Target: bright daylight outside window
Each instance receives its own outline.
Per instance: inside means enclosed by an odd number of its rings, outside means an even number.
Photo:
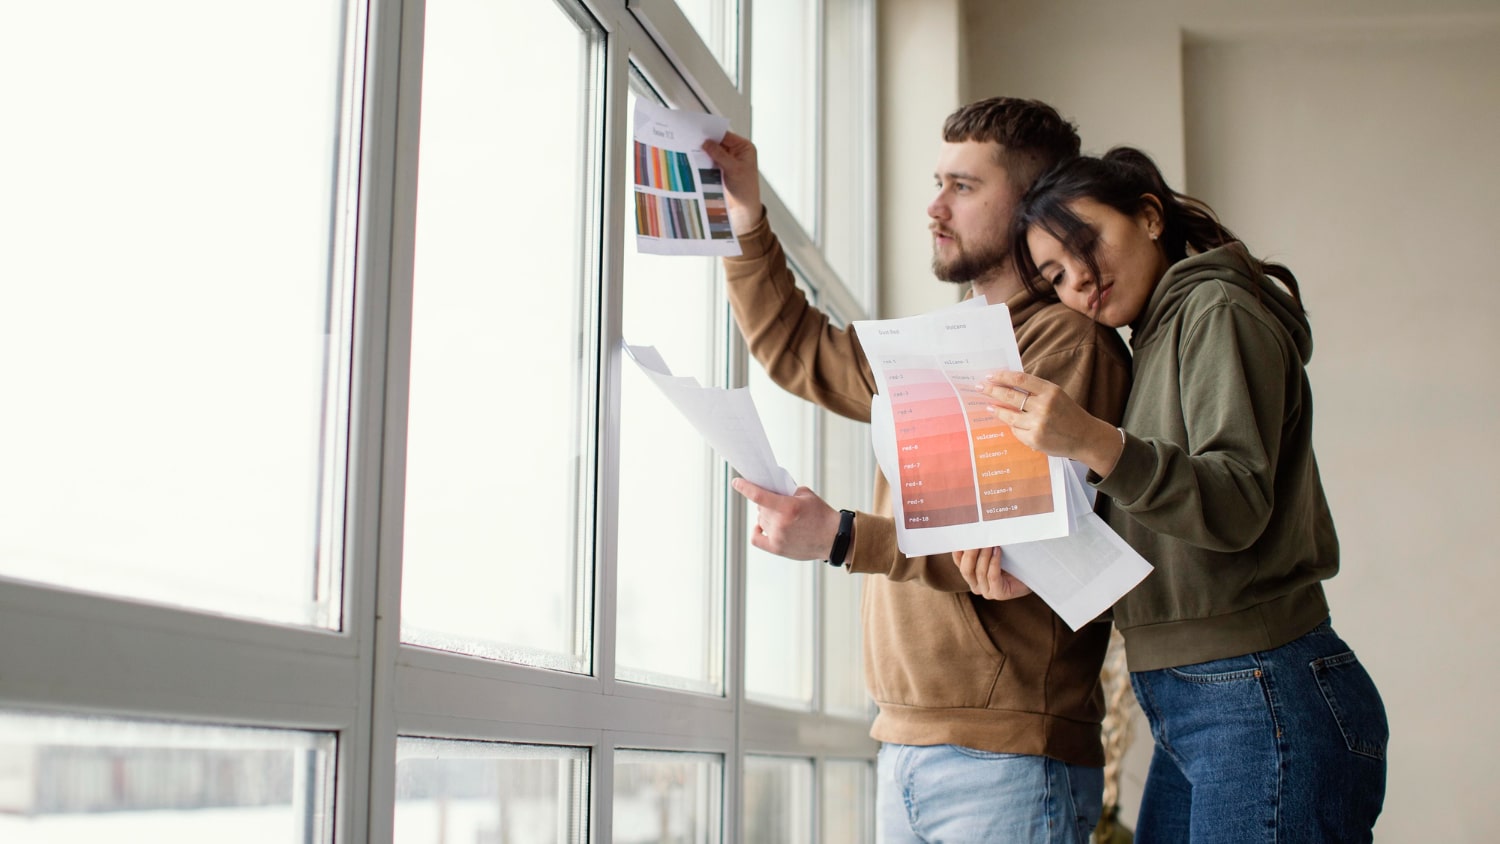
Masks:
[[[829,760],[822,763],[822,799],[820,805],[821,831],[820,844],[863,844],[874,839],[874,768],[870,762]]]
[[[590,137],[597,105],[579,108],[579,92],[592,86],[593,37],[553,4],[433,0],[426,5],[403,566],[402,637],[409,643],[576,672],[589,671],[589,548],[593,483],[587,427],[592,391],[594,271],[587,260],[597,235],[592,218]],[[548,142],[515,131],[516,115],[548,115]]]
[[[614,844],[656,844],[661,841],[688,844],[714,844],[720,841],[723,763],[721,757],[698,753],[621,750],[615,753],[615,792],[612,822]]]
[[[751,546],[748,533],[756,520],[756,506],[741,499],[746,515],[746,613],[745,684],[747,695],[754,699],[796,709],[808,709],[812,705],[814,648],[813,623],[813,597],[822,562],[794,561]],[[750,362],[749,388],[779,464],[788,470],[797,484],[817,488],[813,451],[816,407],[776,386],[756,361]]]
[[[822,253],[856,299],[873,311],[874,303],[870,301],[875,263],[872,256],[874,188],[872,161],[876,155],[874,109],[868,81],[876,72],[864,45],[873,25],[874,5],[862,0],[823,0],[825,20],[823,99],[822,192],[817,234]]]
[[[744,842],[777,842],[781,844],[810,844],[812,839],[811,787],[813,766],[808,760],[761,756],[748,756],[745,761]]]
[[[586,821],[588,755],[587,749],[463,741],[403,738],[398,743],[396,774],[395,841],[401,844],[445,844],[449,842],[546,842],[550,844],[581,844],[588,839]]]
[[[676,0],[677,4],[732,81],[737,79],[738,47],[738,3],[734,0]]]
[[[352,161],[351,104],[356,98],[356,54],[346,46],[346,6],[338,0],[285,0],[258,4],[254,15],[237,5],[186,0],[144,0],[128,4],[37,3],[7,3],[0,41],[0,84],[8,130],[0,134],[0,219],[5,305],[0,311],[0,392],[14,412],[0,413],[0,574],[83,590],[293,624],[338,627],[351,282],[344,213]],[[233,29],[234,38],[178,37]]]
[[[156,844],[262,844],[275,841],[332,841],[333,767],[334,736],[323,733],[187,725],[115,719],[50,716],[0,710],[0,840],[10,844],[87,844],[100,841],[149,842]]]
[[[754,120],[753,133],[761,171],[786,206],[810,234],[818,228],[817,203],[818,97],[817,0],[781,0],[758,3],[753,8],[751,64],[751,95]]]
[[[870,703],[863,683],[860,598],[864,575],[852,574],[845,570],[822,566],[824,651],[823,670],[823,709],[829,713],[856,718],[864,717],[869,712]],[[872,460],[868,426],[827,411],[821,414],[823,479],[821,493],[832,507],[867,512],[872,509]]]
[[[865,432],[776,387],[753,360],[744,379],[720,258],[640,254],[632,214],[633,156],[625,153],[635,98],[754,121],[776,226],[802,264],[798,284],[850,309],[825,261],[806,259],[818,193],[817,0],[755,3],[761,46],[791,45],[792,60],[762,59],[755,98],[730,84],[752,4],[733,1],[628,0],[259,0],[9,3],[0,33],[0,193],[0,395],[19,412],[0,413],[0,671],[0,843],[524,842],[636,844],[869,840],[869,756],[858,628],[858,577],[749,548],[755,509],[729,489],[726,462],[614,343],[654,346],[675,372],[719,388],[747,381],[779,463],[838,507],[865,505],[870,475]]]
[[[704,440],[634,364],[623,362],[617,553],[618,575],[617,675],[624,680],[713,694],[722,691],[723,649],[724,563],[714,541],[722,532],[722,499],[714,493],[718,460]],[[717,258],[650,255],[637,252],[632,243],[625,249],[623,337],[627,344],[656,347],[675,375],[695,377],[703,385],[722,384],[715,353],[723,317],[715,295],[719,279]],[[636,97],[653,95],[633,93],[626,113],[633,114]],[[633,156],[627,177],[634,183]]]

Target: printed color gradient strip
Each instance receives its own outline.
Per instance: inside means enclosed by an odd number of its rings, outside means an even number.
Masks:
[[[677,192],[696,192],[697,188],[693,176],[692,168],[687,153],[667,150],[636,141],[635,146],[635,184]]]
[[[636,191],[636,206],[637,232],[641,235],[670,239],[704,239],[708,236],[703,226],[699,201],[695,199],[662,196]]]

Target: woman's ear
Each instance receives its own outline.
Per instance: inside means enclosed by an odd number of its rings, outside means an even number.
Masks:
[[[1159,198],[1150,193],[1140,196],[1140,208],[1137,214],[1137,218],[1152,241],[1158,240],[1164,232],[1164,212]]]

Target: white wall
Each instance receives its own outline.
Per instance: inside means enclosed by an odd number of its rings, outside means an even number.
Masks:
[[[1488,524],[1500,506],[1492,481],[1500,472],[1500,444],[1484,429],[1500,416],[1500,280],[1489,244],[1500,231],[1500,182],[1493,156],[1500,143],[1500,8],[1492,2],[1329,0],[1323,3],[1144,0],[1127,4],[1068,0],[970,1],[965,12],[966,96],[1019,95],[1043,98],[1080,123],[1087,150],[1132,142],[1155,155],[1170,179],[1209,200],[1255,250],[1289,262],[1302,280],[1317,343],[1313,362],[1318,456],[1342,540],[1344,569],[1328,586],[1336,626],[1368,666],[1383,692],[1392,723],[1390,784],[1376,839],[1384,842],[1489,840],[1499,729],[1492,712],[1500,690],[1493,668],[1500,638],[1490,607],[1499,584]],[[1151,741],[1142,727],[1129,758],[1124,817],[1132,819]]]
[[[1336,627],[1351,642],[1383,690],[1393,731],[1388,807],[1380,827],[1382,841],[1492,841],[1494,752],[1500,745],[1500,721],[1493,717],[1497,680],[1480,666],[1500,645],[1489,598],[1498,584],[1490,531],[1500,500],[1490,480],[1500,475],[1500,448],[1491,427],[1500,416],[1500,287],[1492,245],[1500,226],[1500,172],[1492,163],[1500,142],[1500,29],[1412,35],[1398,32],[1272,41],[1258,37],[1198,44],[1186,51],[1189,172],[1199,191],[1254,249],[1273,249],[1303,280],[1317,348],[1309,369],[1316,395],[1316,445],[1341,538],[1345,570],[1328,587]]]

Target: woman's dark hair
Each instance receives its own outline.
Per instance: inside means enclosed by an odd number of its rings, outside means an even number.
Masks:
[[[1095,256],[1098,233],[1069,210],[1068,203],[1087,197],[1127,215],[1136,215],[1153,197],[1161,204],[1163,227],[1160,241],[1171,264],[1186,258],[1190,247],[1195,254],[1232,243],[1244,251],[1243,245],[1204,202],[1170,189],[1155,163],[1145,153],[1130,147],[1116,147],[1101,157],[1078,157],[1063,161],[1041,176],[1020,200],[1011,230],[1014,260],[1023,283],[1035,295],[1055,297],[1049,286],[1042,283],[1026,239],[1026,232],[1035,225],[1055,237],[1098,278],[1099,268]],[[1285,285],[1300,310],[1303,306],[1296,277],[1285,265],[1257,260],[1245,252],[1253,264]]]

